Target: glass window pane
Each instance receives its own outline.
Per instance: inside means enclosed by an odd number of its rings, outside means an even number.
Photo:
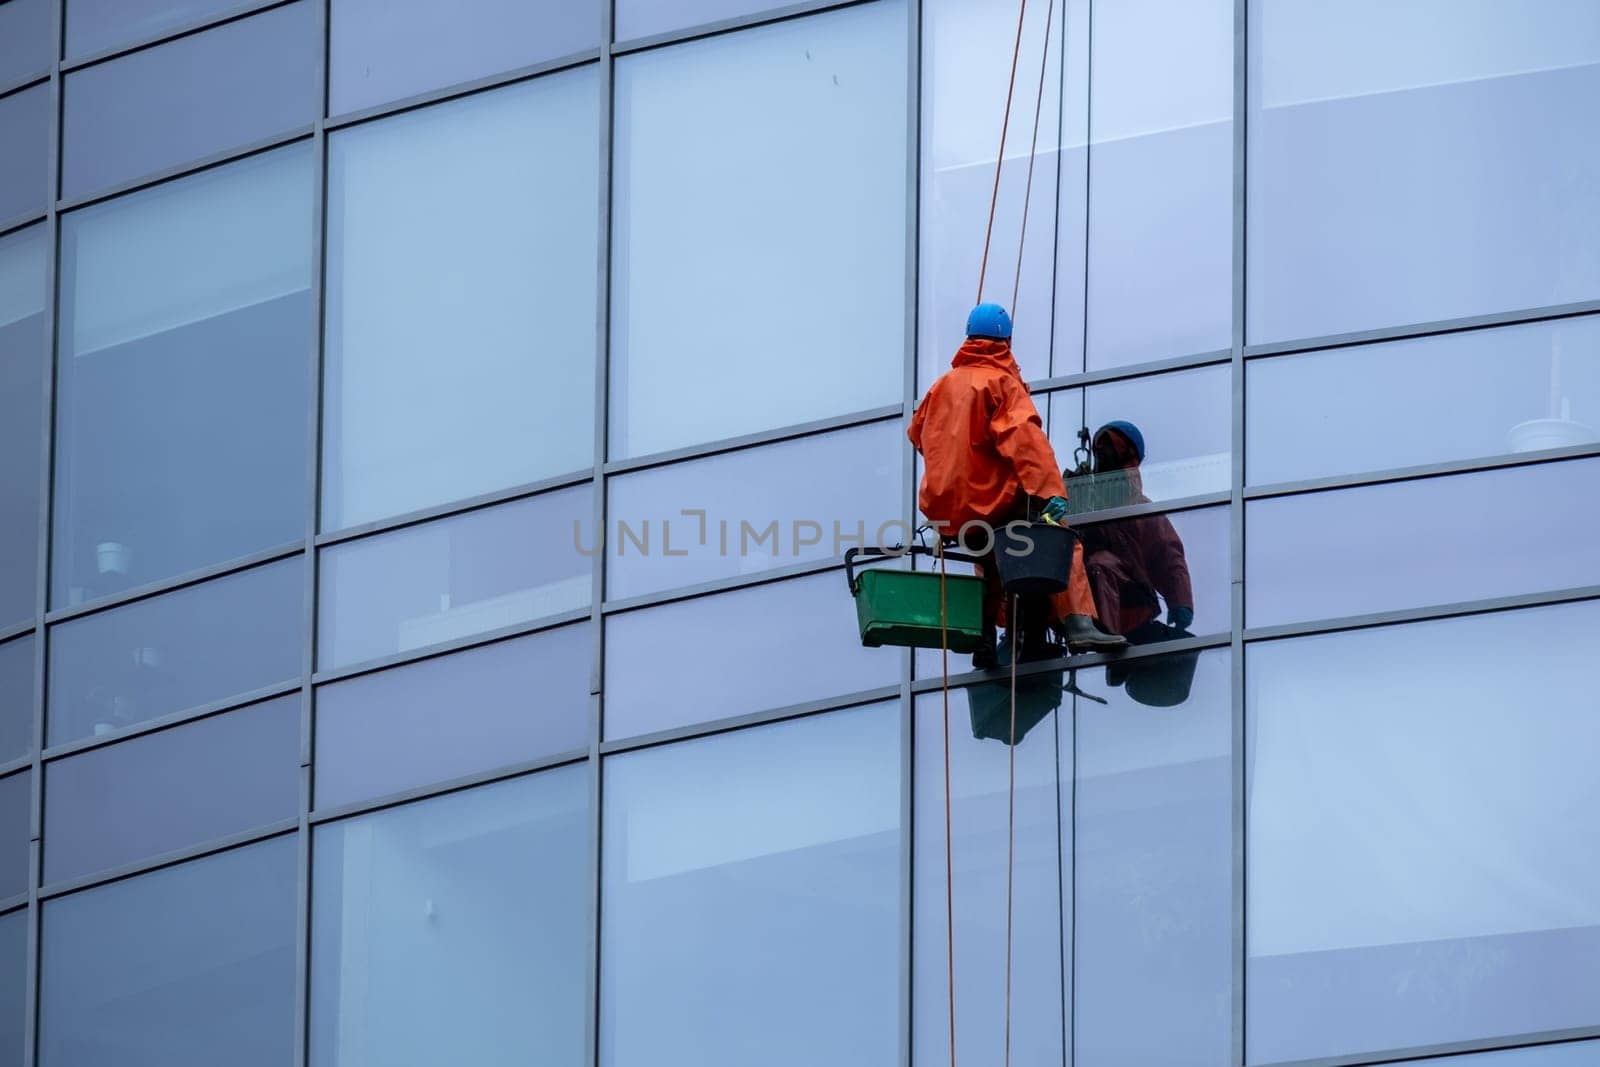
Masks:
[[[292,147],[63,216],[53,604],[65,607],[304,538],[308,364],[313,352],[311,280],[312,156],[308,145]]]
[[[589,995],[584,978],[591,939],[589,861],[589,773],[582,763],[319,827],[315,841],[312,950],[310,1063],[315,1067],[365,1067],[378,1064],[533,1064],[574,1067],[582,1062]]]
[[[1581,460],[1255,501],[1247,505],[1246,584],[1247,621],[1254,627],[1523,594],[1600,583],[1600,556],[1592,533],[1600,484],[1600,460]]]
[[[1095,369],[1229,347],[1231,340],[1233,233],[1233,0],[1126,0],[1094,9],[1089,167],[1088,367]]]
[[[0,85],[9,85],[23,80],[30,76],[42,75],[48,72],[54,58],[51,39],[55,0],[12,0],[0,6]]]
[[[841,570],[623,613],[606,620],[605,737],[628,737],[897,683],[902,657],[894,650],[861,646],[856,611]]]
[[[40,492],[40,450],[44,401],[42,387],[47,362],[47,229],[41,224],[0,239],[0,500],[7,502],[0,510],[0,627],[32,618],[36,610]]]
[[[1592,846],[1600,798],[1592,765],[1600,735],[1593,697],[1593,645],[1600,609],[1592,602],[1251,645],[1248,655],[1248,976],[1247,1047],[1250,1062],[1297,1060],[1593,1025],[1600,974],[1600,855]]]
[[[321,687],[316,694],[316,806],[324,808],[365,800],[510,764],[588,747],[590,732],[590,677],[593,639],[590,625],[583,623],[459,652]]]
[[[1474,1055],[1455,1056],[1406,1061],[1413,1067],[1529,1067],[1588,1067],[1600,1054],[1600,1042],[1581,1041],[1488,1052]]]
[[[1600,439],[1600,317],[1593,316],[1457,333],[1250,361],[1247,365],[1247,477],[1257,485],[1589,444]]]
[[[31,635],[0,643],[0,762],[23,757],[31,752],[33,746],[34,640]]]
[[[906,269],[906,24],[902,0],[881,1],[619,58],[616,65],[615,258],[612,281],[611,450],[613,458],[639,455],[899,402],[905,341]]]
[[[295,817],[298,810],[300,771],[300,698],[289,696],[91,751],[46,765],[45,883],[64,881]]]
[[[31,833],[31,813],[32,805],[31,772],[25,770],[0,779],[0,899],[27,893],[29,886],[29,860]]]
[[[904,429],[899,419],[728,454],[609,479],[608,520],[611,544],[607,564],[608,599],[619,599],[767,570],[775,566],[840,556],[852,546],[903,542],[907,535],[901,514]],[[758,531],[776,519],[781,530],[803,529],[798,545],[792,536],[777,557],[759,547],[745,552],[739,534],[746,525]]]
[[[0,1062],[15,1067],[21,1067],[24,1061],[24,1032],[26,1016],[26,990],[27,970],[26,949],[30,913],[24,908],[0,917]]]
[[[48,83],[0,98],[0,144],[6,145],[6,151],[0,154],[0,223],[46,212],[48,194],[48,166],[51,93]]]
[[[171,1067],[178,1064],[227,1064],[231,1067],[278,1067],[293,1060],[297,851],[291,835],[45,902],[42,916],[39,1050],[42,1067]]]
[[[1034,94],[1023,91],[1014,103],[995,214],[985,296],[1014,305],[1014,353],[1026,379],[1033,380],[1082,371],[1088,50],[1088,4],[1028,5],[1024,21],[1018,81],[1033,86],[1042,54],[1046,69],[1024,247],[1020,281],[1015,275],[1030,155]],[[922,112],[919,265],[919,379],[924,388],[944,371],[965,336],[965,318],[974,303],[995,175],[995,158],[1018,17],[1013,0],[922,0]],[[1051,25],[1046,56],[1045,21]]]
[[[608,758],[605,773],[600,1048],[602,1067],[681,1063],[718,1067],[738,1065],[876,1067],[893,1061],[897,1049],[901,912],[898,874],[901,848],[899,706],[892,703],[786,722]]]
[[[599,46],[601,9],[595,0],[461,0],[447,6],[420,0],[333,0],[330,19],[330,112],[336,115],[557,58]]]
[[[1588,101],[1600,94],[1600,6],[1583,3],[1516,5],[1426,0],[1408,4],[1308,4],[1285,0],[1255,0],[1250,4],[1248,330],[1251,342],[1269,342],[1589,299],[1600,295],[1600,264],[1591,235],[1600,230],[1600,139],[1594,138]]]
[[[330,547],[322,552],[319,579],[319,666],[326,669],[479,634],[587,607],[592,601],[592,545],[580,542],[580,526],[591,526],[592,487],[583,485]]]
[[[175,30],[205,22],[246,5],[247,0],[65,0],[66,57],[71,60],[141,41]]]
[[[316,119],[317,41],[315,5],[301,1],[69,74],[64,81],[62,196],[70,199],[177,165],[284,133]]]
[[[598,235],[598,68],[588,67],[335,133],[331,141],[323,528],[340,528],[587,468],[593,464]],[[418,210],[439,203],[452,205],[449,211]]]
[[[97,735],[300,677],[303,660],[303,559],[296,557],[56,625],[49,642],[48,739],[53,745]]]

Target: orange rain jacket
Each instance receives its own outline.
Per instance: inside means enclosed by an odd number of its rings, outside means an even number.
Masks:
[[[943,523],[946,534],[955,535],[966,522],[989,522],[997,532],[1006,522],[1021,515],[1025,495],[1044,499],[1067,494],[1056,457],[1007,341],[968,338],[952,359],[952,369],[934,383],[917,408],[908,431],[910,441],[924,457],[925,469],[919,493],[919,507],[930,520]],[[1054,598],[1057,615],[1074,614],[1096,615],[1079,547],[1074,554],[1068,590]]]

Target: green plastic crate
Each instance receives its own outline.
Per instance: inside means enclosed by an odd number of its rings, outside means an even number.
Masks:
[[[866,647],[892,646],[940,649],[941,645],[940,577],[939,573],[866,568],[854,579],[853,588],[862,642]],[[979,647],[982,640],[983,579],[968,575],[949,575],[945,578],[946,618],[949,650],[968,654]]]

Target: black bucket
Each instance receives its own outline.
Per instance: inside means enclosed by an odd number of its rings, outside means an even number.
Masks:
[[[1129,697],[1142,705],[1163,708],[1181,705],[1189,699],[1201,652],[1195,651],[1166,655],[1111,665],[1106,669],[1109,683],[1115,670],[1117,680],[1111,684],[1123,684]],[[1192,637],[1189,632],[1153,620],[1128,636],[1131,643],[1138,645]]]
[[[1007,593],[1024,596],[1041,596],[1057,594],[1067,588],[1069,571],[1077,536],[1072,530],[1064,526],[1036,522],[1008,524],[999,534],[995,554],[1002,583]]]

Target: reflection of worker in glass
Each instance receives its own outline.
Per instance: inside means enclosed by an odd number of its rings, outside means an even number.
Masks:
[[[951,369],[933,384],[915,412],[907,436],[926,461],[918,502],[922,512],[950,535],[961,533],[965,548],[985,553],[984,644],[973,656],[973,666],[981,669],[995,666],[994,633],[1004,600],[992,553],[1008,521],[1028,517],[1030,500],[1041,502],[1043,515],[1055,522],[1067,513],[1066,491],[1054,452],[1010,349],[1011,319],[998,304],[980,304],[968,315],[967,339],[953,358]],[[1019,661],[1051,657],[1057,652],[1046,636],[1046,624],[1060,625],[1072,650],[1120,648],[1127,642],[1094,627],[1094,604],[1079,553],[1075,553],[1068,588],[1052,602],[1044,597],[1021,605]],[[984,544],[970,544],[975,534]]]
[[[1152,514],[1081,527],[1088,573],[1102,625],[1137,644],[1186,635],[1194,617],[1193,593],[1182,541],[1166,515]],[[1102,426],[1092,437],[1097,506],[1107,508],[1147,503],[1139,468],[1146,454],[1142,432],[1130,422],[1117,420]],[[1168,607],[1168,626],[1159,622],[1162,599]]]

